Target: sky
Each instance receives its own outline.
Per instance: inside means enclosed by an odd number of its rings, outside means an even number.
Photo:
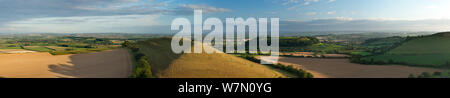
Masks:
[[[216,17],[221,19],[230,18],[241,17],[245,19],[250,17],[259,18],[280,18],[280,32],[308,32],[315,31],[319,32],[340,31],[450,31],[450,0],[0,0],[0,33],[106,33],[110,32],[119,33],[172,33],[176,31],[170,31],[170,25],[173,19],[178,18],[184,18],[193,19],[193,10],[203,10],[203,18],[207,18]]]

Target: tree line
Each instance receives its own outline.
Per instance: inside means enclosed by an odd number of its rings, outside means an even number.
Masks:
[[[132,75],[130,76],[133,78],[150,78],[154,77],[151,71],[151,67],[147,58],[145,55],[145,54],[139,52],[140,48],[139,47],[136,43],[132,43],[128,41],[126,41],[121,45],[124,47],[130,49],[132,53],[134,56],[134,61],[136,62],[134,66]]]

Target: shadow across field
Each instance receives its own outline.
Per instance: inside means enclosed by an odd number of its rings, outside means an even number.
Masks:
[[[61,74],[56,76],[62,78],[125,78],[129,76],[131,72],[131,64],[130,60],[129,55],[125,49],[116,49],[116,50],[100,52],[96,53],[78,54],[69,56],[70,61],[65,64],[54,64],[48,65],[49,71],[54,73]]]
[[[76,67],[74,67],[79,65],[74,64],[74,66],[72,66],[65,64],[61,64],[55,65],[57,64],[53,64],[48,66],[50,70],[49,71],[56,73],[58,73],[64,75],[66,76],[58,76],[55,77],[62,78],[68,78],[70,77],[65,77],[67,76],[74,77],[82,77],[82,76],[78,74],[74,74],[77,72],[77,68]]]

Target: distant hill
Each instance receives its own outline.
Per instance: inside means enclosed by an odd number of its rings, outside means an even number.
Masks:
[[[431,35],[426,36],[408,37],[403,43],[382,55],[379,55],[368,57],[361,59],[365,62],[373,63],[390,64],[394,63],[395,64],[400,64],[416,66],[435,67],[440,68],[444,67],[446,68],[450,68],[450,32],[441,32],[443,33],[438,33]]]
[[[141,51],[147,56],[152,68],[152,72],[158,77],[163,78],[271,78],[285,77],[287,76],[267,66],[259,64],[237,57],[227,54],[222,53],[212,54],[176,54],[172,52],[170,43],[172,39],[168,38],[157,38],[138,42]]]

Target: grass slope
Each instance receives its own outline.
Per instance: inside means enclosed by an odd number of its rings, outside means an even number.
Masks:
[[[450,37],[438,36],[428,36],[426,37],[414,39],[410,41],[404,43],[400,46],[388,52],[387,54],[398,54],[403,55],[408,54],[412,55],[431,54],[450,54]]]
[[[450,57],[450,31],[445,33],[440,33],[428,36],[414,38],[401,44],[401,45],[389,51],[384,54],[362,58],[362,60],[369,61],[387,63],[402,64],[415,66],[434,67],[440,68],[441,67],[449,67]]]
[[[171,39],[167,38],[159,38],[157,39],[151,39],[146,41],[142,41],[138,43],[141,51],[147,56],[151,66],[152,66],[152,71],[157,77],[164,78],[272,78],[285,77],[287,76],[267,66],[258,64],[244,59],[227,54],[220,53],[214,54],[176,54],[172,52],[170,45]]]

